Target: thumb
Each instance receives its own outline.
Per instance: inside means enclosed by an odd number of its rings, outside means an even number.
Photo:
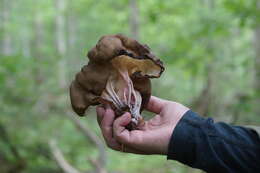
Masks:
[[[130,134],[129,130],[126,129],[126,127],[131,121],[131,117],[130,113],[126,112],[128,113],[125,113],[114,121],[113,126],[113,134],[116,139],[117,140],[122,143],[128,143]]]

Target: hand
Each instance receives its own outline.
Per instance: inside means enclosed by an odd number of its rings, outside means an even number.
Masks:
[[[139,154],[161,154],[166,155],[167,153],[169,140],[175,127],[181,118],[189,109],[181,104],[174,102],[162,99],[152,96],[146,108],[146,110],[157,114],[153,118],[148,121],[147,120],[140,130],[134,130],[130,131],[126,129],[127,124],[131,123],[131,117],[130,113],[125,113],[121,116],[115,119],[115,115],[114,111],[110,108],[97,107],[97,119],[101,129],[103,135],[106,142],[109,147],[115,150],[120,151]]]

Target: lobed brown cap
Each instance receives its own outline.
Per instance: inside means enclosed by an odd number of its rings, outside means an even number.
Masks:
[[[101,96],[106,87],[108,80],[117,73],[119,72],[119,68],[124,68],[127,70],[133,84],[134,90],[138,90],[142,98],[141,110],[148,102],[151,95],[151,83],[149,78],[158,78],[164,70],[163,63],[152,53],[147,45],[142,45],[137,41],[121,34],[115,35],[108,35],[101,37],[97,44],[88,53],[89,63],[83,67],[79,73],[77,73],[75,78],[72,82],[70,88],[70,96],[72,108],[78,115],[83,116],[87,108],[91,105],[99,105],[102,101]],[[120,85],[117,84],[118,87],[114,90],[120,90]]]

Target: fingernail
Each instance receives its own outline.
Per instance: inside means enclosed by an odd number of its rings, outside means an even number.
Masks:
[[[105,112],[109,113],[113,113],[113,110],[110,108],[109,108],[105,110],[107,111]]]
[[[131,114],[128,112],[127,112],[123,114],[123,118],[126,119],[131,119]]]
[[[96,109],[102,111],[105,109],[101,106],[97,106]]]
[[[104,105],[105,109],[111,109],[111,106],[109,104],[105,104],[107,105]]]

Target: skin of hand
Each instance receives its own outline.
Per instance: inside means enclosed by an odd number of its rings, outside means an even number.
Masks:
[[[141,154],[160,154],[165,155],[167,154],[168,146],[172,133],[177,124],[182,117],[182,116],[190,109],[179,103],[161,99],[156,97],[152,96],[149,101],[146,110],[152,112],[156,114],[153,118],[145,122],[139,130],[132,130],[130,131],[126,129],[127,124],[131,123],[131,117],[130,113],[125,113],[121,116],[115,119],[115,115],[114,111],[110,108],[104,108],[100,106],[97,107],[97,120],[100,127],[107,146],[114,150],[130,153]]]

